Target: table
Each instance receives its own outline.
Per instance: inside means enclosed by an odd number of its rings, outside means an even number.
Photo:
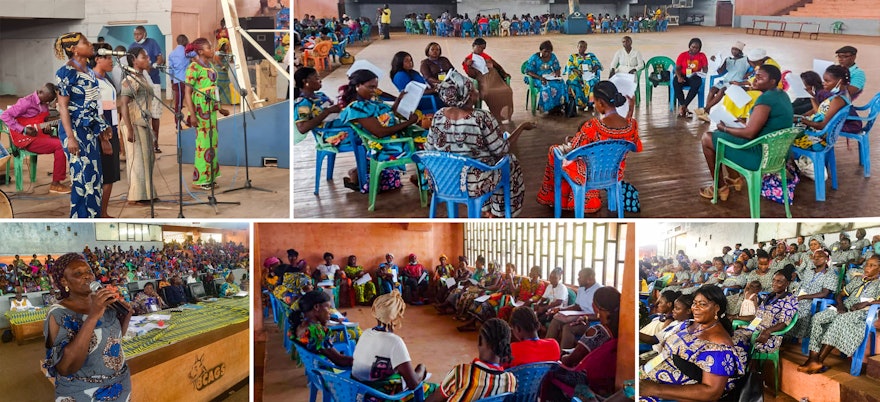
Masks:
[[[17,344],[21,345],[24,341],[43,337],[43,328],[48,309],[43,308],[20,311],[6,311],[5,316],[10,322],[12,331]]]

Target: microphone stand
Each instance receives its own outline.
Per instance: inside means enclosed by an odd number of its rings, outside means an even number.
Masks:
[[[244,112],[248,112],[255,121],[255,115],[247,97],[249,89],[240,87],[235,74],[234,70],[230,64],[228,57],[223,57],[222,60],[232,78],[231,82],[233,82],[236,90],[239,94],[242,101],[242,123],[244,147],[245,165],[245,181],[243,186],[226,190],[221,193],[226,193],[246,189],[250,189],[267,192],[274,192],[276,191],[253,186],[249,177],[249,160],[248,151],[247,128],[247,119]]]
[[[193,202],[183,203],[183,184],[182,161],[182,113],[178,113],[172,108],[163,102],[162,105],[167,109],[171,110],[175,115],[177,130],[177,153],[178,173],[179,195],[178,194],[179,209],[178,218],[184,218],[183,211],[183,206],[200,205],[209,205],[214,209],[215,214],[219,214],[217,207],[218,204],[240,205],[240,202],[220,202],[215,199],[215,187],[214,183],[215,177],[213,169],[213,160],[210,161],[211,173],[211,192],[207,201]],[[213,95],[195,87],[184,79],[180,79],[164,69],[157,69],[163,74],[170,78],[179,82],[192,89],[194,93],[200,94],[212,102],[220,103],[219,99],[215,99]],[[209,144],[214,141],[209,132]],[[215,151],[214,158],[217,157]],[[186,96],[185,93],[180,96]],[[194,111],[189,112],[194,113]]]
[[[156,193],[153,180],[153,169],[150,169],[150,171],[145,173],[149,176],[150,196],[150,214],[151,218],[155,218],[155,205]],[[132,97],[150,133],[151,142],[153,137],[151,121],[146,110],[145,106],[141,104],[137,97]],[[124,81],[129,76],[133,77],[133,73],[124,67],[134,68],[122,63],[120,56],[116,56],[117,60],[115,61],[122,67],[123,75],[122,79],[120,83]],[[147,92],[155,99],[158,100],[163,106],[167,107],[151,90]],[[146,79],[142,73],[141,75],[142,78]],[[129,134],[134,135],[134,132]]]

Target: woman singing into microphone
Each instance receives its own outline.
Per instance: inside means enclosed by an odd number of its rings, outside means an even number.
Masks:
[[[126,55],[127,63],[135,69],[134,73],[126,74],[121,84],[119,107],[122,124],[122,134],[125,139],[127,159],[127,167],[129,179],[129,189],[127,198],[129,205],[149,204],[155,195],[152,183],[153,170],[155,158],[149,113],[153,99],[153,88],[142,73],[150,68],[150,60],[145,49],[138,47],[132,47]]]
[[[230,113],[220,107],[216,85],[217,79],[217,74],[213,64],[215,56],[215,52],[209,41],[204,38],[198,38],[186,46],[186,53],[194,56],[186,72],[186,79],[185,100],[188,112],[186,119],[188,126],[196,127],[197,133],[195,147],[193,185],[205,190],[209,190],[216,185],[215,180],[220,177],[216,153],[218,144],[217,131],[217,111],[226,116]]]
[[[99,103],[100,97],[99,83],[94,72],[87,67],[88,60],[94,53],[92,45],[79,31],[62,35],[55,41],[55,54],[59,59],[68,61],[56,71],[57,105],[61,120],[60,138],[65,148],[69,165],[71,180],[71,218],[98,218],[101,214],[101,201],[103,181],[101,167],[101,150],[99,142],[99,135],[107,139],[113,138],[110,127],[102,118],[103,111]]]
[[[123,303],[128,309],[128,313],[121,317],[110,305],[117,300],[117,294],[105,287],[92,293],[90,285],[95,279],[92,269],[80,253],[68,253],[58,258],[49,269],[55,284],[60,287],[59,302],[51,306],[44,324],[46,355],[43,366],[55,380],[55,401],[126,401],[130,399],[131,387],[130,373],[122,350],[121,339],[126,332],[132,313],[131,307]]]

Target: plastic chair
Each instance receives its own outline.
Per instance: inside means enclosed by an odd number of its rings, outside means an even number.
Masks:
[[[606,190],[608,195],[608,207],[610,211],[617,211],[620,219],[624,218],[623,203],[623,196],[619,176],[620,166],[627,152],[636,150],[635,144],[624,140],[608,140],[593,143],[580,147],[564,155],[559,148],[554,148],[554,186],[555,190],[554,215],[557,218],[561,217],[561,185],[564,178],[571,187],[573,193],[575,218],[584,218],[585,197],[588,190]],[[584,184],[578,184],[562,169],[563,161],[573,161],[579,158],[583,159],[589,169],[586,173]]]
[[[347,38],[333,45],[332,49],[330,53],[333,56],[334,62],[338,62],[339,58],[343,57],[346,53],[346,46],[348,42],[348,38]]]
[[[877,331],[873,324],[878,318],[878,311],[880,311],[880,305],[872,305],[869,310],[866,319],[866,326],[864,339],[852,357],[852,362],[850,374],[853,376],[860,376],[862,365],[867,345],[870,341],[871,346],[870,351],[870,355],[872,356],[876,354],[876,339]]]
[[[724,295],[727,296],[732,294],[736,294],[742,292],[742,289],[732,288],[725,288],[724,291]]]
[[[501,20],[499,31],[499,36],[511,36],[510,25],[510,21],[506,20],[502,21]]]
[[[475,402],[504,402],[509,398],[507,397],[511,397],[515,394],[511,392],[506,392],[508,393],[504,393],[491,396],[476,400]]]
[[[314,63],[315,69],[319,72],[325,69],[325,65],[329,70],[330,57],[330,53],[333,47],[332,41],[322,41],[315,45],[315,47],[311,50],[308,53],[304,58],[304,63],[307,65],[310,61]]]
[[[779,173],[782,186],[786,217],[791,218],[789,198],[785,166],[788,154],[795,137],[801,133],[802,129],[798,127],[792,127],[768,134],[741,145],[734,144],[722,138],[718,139],[716,152],[715,167],[715,172],[713,180],[714,193],[712,203],[717,205],[719,176],[721,165],[723,164],[736,171],[745,178],[749,199],[751,218],[756,219],[760,218],[760,193],[762,184],[763,174],[768,173]],[[757,170],[748,170],[735,161],[725,157],[725,152],[728,148],[735,149],[748,149],[761,146],[763,157]]]
[[[367,132],[356,124],[352,123],[350,125],[360,137],[363,144],[376,143],[383,145],[399,143],[404,145],[405,152],[393,160],[383,161],[379,161],[374,158],[369,160],[370,169],[369,184],[369,211],[375,211],[375,202],[378,191],[380,174],[384,169],[402,166],[416,163],[412,160],[412,156],[417,150],[413,138],[408,137],[398,138],[378,138]],[[416,164],[416,173],[420,189],[422,185],[424,178],[422,169]],[[420,198],[422,208],[427,205],[427,196],[426,191],[420,190]]]
[[[546,362],[539,362],[513,367],[505,371],[513,374],[516,377],[517,383],[516,391],[513,397],[507,399],[507,402],[532,402],[538,400],[541,384],[546,374],[550,369],[559,365],[559,363],[554,361],[548,361]]]
[[[769,353],[765,353],[757,351],[755,346],[756,344],[756,340],[760,333],[760,331],[754,331],[751,340],[752,347],[751,354],[751,358],[754,360],[770,360],[773,362],[775,371],[775,395],[778,395],[779,383],[779,355],[780,353],[778,348],[773,352]],[[792,329],[796,323],[798,318],[796,311],[791,321],[786,327],[781,330],[771,333],[771,335],[778,336],[784,335]]]
[[[618,339],[616,338],[606,342],[588,354],[582,360],[577,366],[573,368],[561,366],[564,370],[578,372],[586,372],[587,368],[592,364],[596,364],[594,360],[602,361],[610,355],[615,356],[617,353]],[[611,359],[612,364],[601,372],[594,372],[590,373],[589,380],[591,389],[613,388],[614,384],[616,369],[616,359]],[[555,387],[562,391],[564,395],[573,396],[574,391],[574,387],[554,378],[544,383],[544,386],[548,386]]]
[[[848,139],[853,139],[857,141],[859,152],[859,161],[864,170],[863,177],[870,177],[870,133],[880,111],[880,93],[877,93],[869,103],[864,106],[852,106],[855,110],[860,111],[869,110],[867,117],[847,116],[846,120],[858,120],[863,122],[863,127],[861,131],[857,133],[853,133],[841,131],[840,135]]]
[[[811,302],[810,317],[811,317],[817,313],[825,310],[829,306],[836,304],[836,302],[830,294],[828,298],[818,299],[813,299],[812,304]],[[808,337],[801,338],[802,354],[809,355],[809,348],[810,338]]]
[[[325,358],[310,352],[297,343],[295,345],[297,353],[305,369],[310,393],[310,402],[315,402],[317,398],[317,393],[320,389],[323,394],[323,402],[329,402],[332,400],[330,394],[324,388],[322,378],[315,374],[319,369],[334,370],[339,370],[346,373],[350,372],[351,368],[345,368],[337,366]]]
[[[645,77],[644,81],[645,83],[646,104],[651,104],[653,89],[653,84],[649,79],[651,72],[654,71],[654,66],[658,66],[660,71],[669,71],[671,78],[674,70],[675,62],[670,58],[663,56],[656,56],[648,60],[643,68],[637,71],[636,76],[637,82],[640,82],[640,77],[643,73]],[[671,82],[660,81],[657,86],[669,86]]]
[[[356,346],[356,341],[352,339],[347,329],[348,327],[343,324],[334,325],[328,326],[328,329],[334,331],[339,331],[343,334],[343,338],[338,340],[333,343],[333,347],[342,354],[346,356],[353,356]]]
[[[480,218],[482,207],[488,198],[498,190],[502,189],[505,202],[505,218],[511,218],[510,203],[510,157],[506,156],[499,160],[493,167],[476,160],[452,153],[433,151],[419,151],[412,157],[415,162],[423,164],[432,179],[430,182],[433,194],[431,198],[429,217],[434,219],[437,204],[444,201],[447,205],[448,218],[457,218],[457,204],[466,204],[468,212],[468,218]],[[467,190],[462,184],[470,168],[475,168],[482,171],[490,171],[501,170],[501,179],[496,187],[490,192],[478,197],[470,197]]]
[[[351,378],[349,373],[344,373],[336,374],[332,372],[320,369],[312,370],[313,375],[317,377],[324,393],[330,396],[332,401],[337,402],[347,402],[363,400],[367,396],[372,396],[382,400],[399,401],[407,397],[412,396],[414,402],[422,402],[424,399],[423,383],[419,383],[413,390],[403,392],[393,395],[389,395],[370,387]]]
[[[831,24],[831,27],[832,33],[837,34],[842,34],[843,27],[844,23],[841,21],[836,21]]]
[[[793,157],[797,158],[801,156],[806,156],[810,158],[813,163],[814,171],[815,196],[817,201],[825,201],[825,168],[827,167],[830,176],[832,189],[836,190],[838,186],[837,180],[836,163],[834,151],[834,147],[844,124],[847,116],[849,112],[850,106],[846,105],[837,112],[826,125],[824,129],[820,131],[814,131],[810,130],[806,132],[813,136],[824,137],[827,144],[822,150],[816,151],[803,149],[795,146],[791,146]]]
[[[14,169],[15,175],[15,183],[17,192],[23,191],[23,170],[24,162],[28,157],[30,160],[30,177],[31,183],[36,183],[37,171],[37,158],[38,154],[16,147],[13,142],[9,129],[4,122],[0,119],[0,132],[6,133],[9,138],[9,152],[13,157],[13,164],[6,163],[6,184],[8,185],[11,179],[10,168]],[[3,110],[0,110],[1,115]]]
[[[675,95],[675,91],[673,83],[676,78],[674,71],[670,73],[669,94],[669,105],[670,111],[674,111],[675,106],[677,105],[677,101]],[[696,98],[698,102],[698,106],[702,108],[705,106],[705,90],[707,78],[704,78],[703,81],[698,90],[698,94]],[[685,94],[690,88],[690,86],[683,86],[682,89]]]
[[[537,109],[537,101],[539,90],[533,78],[527,74],[528,61],[525,61],[521,66],[521,71],[528,85],[526,95],[526,108],[529,109],[529,105],[531,102],[531,113],[533,116],[536,115]]]
[[[344,132],[348,133],[348,137],[339,144],[336,148],[337,153],[320,147],[316,148],[316,166],[315,187],[314,194],[318,196],[321,179],[321,172],[324,159],[327,158],[326,181],[332,181],[336,157],[338,153],[349,152],[354,152],[357,167],[359,183],[363,183],[367,181],[366,172],[366,155],[360,139],[350,127],[345,127],[341,128],[316,128],[312,129],[313,136],[318,144],[321,144],[321,139],[328,135],[334,135]]]

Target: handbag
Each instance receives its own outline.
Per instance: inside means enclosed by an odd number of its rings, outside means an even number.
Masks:
[[[621,181],[621,189],[623,196],[623,205],[624,211],[636,213],[640,212],[640,207],[639,194],[637,189],[630,183],[625,181]]]
[[[761,196],[770,200],[781,204],[784,203],[784,199],[781,186],[781,180],[778,173],[768,173],[763,175],[761,191]],[[794,163],[790,162],[786,164],[787,175],[791,176],[787,180],[789,202],[793,202],[795,187],[800,182],[799,167]]]
[[[801,156],[793,161],[803,175],[811,180],[815,180],[815,176],[814,165],[811,159],[805,156]],[[825,178],[829,177],[828,172],[826,167],[825,170]]]

